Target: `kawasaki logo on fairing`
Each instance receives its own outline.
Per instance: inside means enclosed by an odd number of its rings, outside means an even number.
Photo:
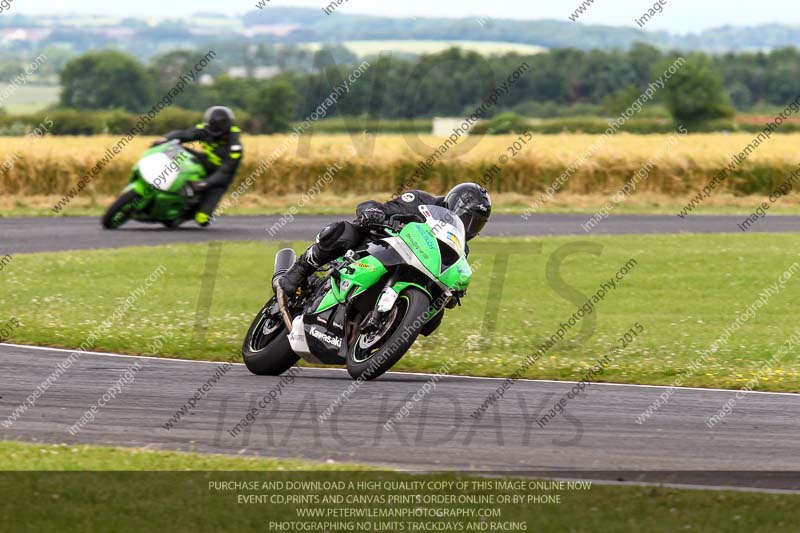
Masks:
[[[340,348],[343,341],[341,339],[327,334],[321,331],[314,327],[311,327],[309,332],[311,336],[328,344]]]

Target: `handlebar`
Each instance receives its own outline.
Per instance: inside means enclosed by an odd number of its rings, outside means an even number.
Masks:
[[[391,222],[398,222],[402,219],[416,220],[420,217],[419,216],[415,214],[395,214],[391,216],[390,215],[389,221]]]
[[[370,224],[366,226],[360,225],[358,220],[354,223],[367,230],[376,231],[382,229],[390,229],[393,231],[399,231],[407,223],[418,219],[417,215],[409,214],[397,214],[390,216],[388,220],[382,224]]]
[[[387,223],[380,225],[376,227],[390,229],[395,232],[400,230],[406,224],[418,220],[418,216],[413,214],[396,214],[389,217]]]

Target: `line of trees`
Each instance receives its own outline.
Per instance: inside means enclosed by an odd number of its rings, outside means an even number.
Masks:
[[[330,108],[328,116],[358,116],[373,119],[411,119],[436,116],[461,116],[471,113],[496,86],[502,86],[522,63],[529,67],[491,111],[496,114],[511,111],[527,116],[574,114],[612,116],[627,106],[680,55],[675,52],[663,52],[646,45],[638,45],[626,52],[583,51],[563,48],[539,55],[510,54],[488,57],[455,48],[411,60],[382,56],[369,58],[370,66],[357,81],[349,84],[349,92]],[[687,62],[641,115],[664,116],[667,110],[678,121],[688,124],[732,116],[733,107],[744,110],[759,106],[783,106],[797,97],[796,79],[800,79],[800,54],[795,48],[766,53],[686,56]],[[339,63],[327,49],[315,56],[316,72],[304,75],[289,70],[267,81],[218,75],[210,85],[191,83],[175,101],[175,106],[195,112],[221,103],[245,112],[250,131],[268,133],[285,131],[293,120],[303,120],[354,71],[355,65]],[[191,71],[203,52],[173,51],[156,57],[146,65],[119,50],[88,53],[68,61],[59,74],[62,89],[60,106],[67,109],[144,111],[171,90],[179,76]]]

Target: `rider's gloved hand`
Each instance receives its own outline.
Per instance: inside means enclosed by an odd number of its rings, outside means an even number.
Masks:
[[[365,228],[367,227],[380,225],[384,223],[386,218],[385,213],[381,210],[377,208],[366,208],[359,216],[358,221],[360,226]]]

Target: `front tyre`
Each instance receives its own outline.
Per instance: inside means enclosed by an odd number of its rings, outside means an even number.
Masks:
[[[268,311],[276,305],[274,297],[265,306],[257,316],[251,325],[243,342],[242,353],[244,362],[249,371],[256,375],[265,375],[276,376],[282,374],[298,362],[299,358],[291,348],[287,334],[287,330],[280,316],[273,316]]]
[[[104,229],[113,230],[119,228],[132,217],[136,210],[139,202],[142,198],[135,190],[129,190],[121,195],[109,208],[104,215],[102,219],[102,225]]]
[[[170,229],[175,229],[177,228],[185,222],[185,220],[181,219],[172,219],[174,220],[164,221],[161,222],[164,227]]]
[[[348,372],[353,379],[373,380],[387,371],[399,361],[412,345],[425,325],[424,317],[431,303],[428,295],[419,289],[412,287],[403,291],[398,298],[393,309],[386,314],[386,322],[378,331],[367,333],[360,331],[347,354],[346,363]]]

